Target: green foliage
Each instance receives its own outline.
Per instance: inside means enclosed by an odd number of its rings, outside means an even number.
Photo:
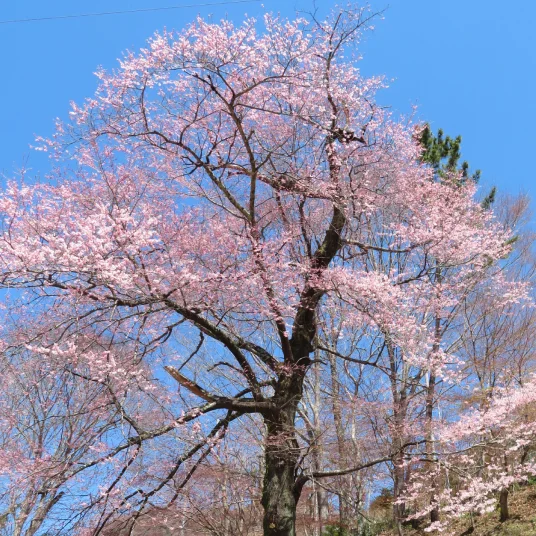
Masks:
[[[536,476],[531,476],[527,478],[527,484],[531,486],[536,487]]]
[[[439,129],[437,136],[434,136],[429,126],[430,125],[426,125],[422,132],[420,141],[424,148],[422,157],[422,161],[428,163],[438,172],[442,170],[453,170],[457,167],[460,156],[461,135],[453,139],[448,136],[444,137],[443,129]],[[462,165],[462,169],[467,170],[469,165],[465,161]]]
[[[460,186],[470,180],[476,183],[480,180],[481,170],[476,170],[473,174],[469,175],[469,165],[466,160],[459,164],[461,153],[461,135],[454,138],[447,136],[445,137],[442,129],[438,130],[437,136],[433,134],[429,126],[427,124],[422,131],[419,140],[422,145],[424,150],[420,160],[428,164],[434,169],[434,176],[438,181],[446,180],[452,172],[461,171],[461,175]],[[481,203],[482,208],[489,210],[494,203],[497,191],[496,187],[493,187]]]
[[[489,210],[492,204],[494,203],[496,195],[496,187],[494,186],[487,195],[482,202],[481,205],[485,210]]]
[[[462,175],[462,183],[471,180],[477,183],[480,178],[481,170],[476,170],[471,176],[469,173],[469,164],[465,161],[459,164],[461,153],[461,135],[454,138],[447,136],[445,137],[442,129],[438,130],[437,136],[434,135],[427,124],[421,133],[420,140],[424,150],[420,159],[432,167],[438,180],[443,180],[451,173],[457,170],[461,171]]]

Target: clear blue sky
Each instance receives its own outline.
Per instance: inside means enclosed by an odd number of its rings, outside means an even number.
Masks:
[[[390,89],[381,94],[381,102],[402,113],[409,113],[413,104],[418,105],[418,117],[451,134],[463,136],[463,155],[471,165],[482,169],[484,186],[496,184],[502,192],[527,192],[536,200],[536,173],[530,164],[536,152],[536,30],[536,0],[512,0],[507,3],[496,0],[371,0],[375,9],[387,8],[384,21],[377,21],[376,29],[364,42],[362,69],[368,74],[384,74],[392,80]],[[0,88],[1,115],[0,171],[9,175],[27,159],[35,174],[46,167],[41,155],[27,148],[36,134],[51,135],[55,116],[65,117],[71,100],[80,101],[93,93],[96,83],[93,73],[98,65],[112,68],[124,49],[138,50],[153,32],[164,27],[178,29],[198,14],[219,19],[225,16],[237,21],[246,13],[260,17],[265,9],[292,17],[295,9],[312,10],[312,0],[266,0],[256,3],[203,7],[204,0],[96,0],[84,2],[61,0],[18,0],[0,5],[0,20],[191,4],[198,6],[179,10],[14,24],[0,24],[0,62],[2,77]],[[320,11],[325,13],[334,3],[330,0],[316,0]]]

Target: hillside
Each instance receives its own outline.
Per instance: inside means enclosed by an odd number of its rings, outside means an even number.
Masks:
[[[500,523],[498,517],[498,512],[494,512],[486,515],[473,517],[474,528],[471,527],[471,519],[467,517],[462,518],[453,522],[449,530],[441,533],[442,535],[447,534],[454,536],[465,536],[470,534],[474,536],[536,536],[536,486],[530,484],[529,486],[521,487],[511,492],[509,501],[510,519],[504,523]],[[422,536],[431,534],[420,530],[406,530],[406,536]]]

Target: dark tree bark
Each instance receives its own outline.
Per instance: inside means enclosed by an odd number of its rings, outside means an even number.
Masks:
[[[299,480],[297,476],[299,455],[299,446],[296,436],[295,423],[298,407],[303,395],[303,385],[306,373],[311,363],[310,355],[315,349],[313,342],[317,334],[316,311],[324,292],[307,281],[301,294],[293,325],[292,335],[286,350],[285,361],[286,371],[281,370],[272,399],[275,409],[263,415],[267,430],[265,446],[265,474],[263,486],[262,503],[264,510],[263,528],[265,536],[296,536],[296,508],[304,482]],[[311,276],[318,275],[327,268],[341,247],[341,233],[347,220],[342,211],[335,206],[330,224],[320,245],[311,259]]]
[[[297,407],[302,395],[303,375],[290,382],[291,391],[280,401],[279,410],[272,415],[264,417],[267,430],[267,435],[265,443],[265,471],[262,496],[262,503],[264,510],[263,528],[265,536],[296,536],[296,508],[301,492],[301,486],[297,486],[297,469],[299,457],[299,448],[294,429]]]
[[[282,440],[279,434],[268,435],[268,440],[265,450],[265,472],[262,497],[262,503],[264,510],[263,528],[265,536],[295,536],[296,510],[299,494],[295,488],[296,456],[288,440]],[[271,423],[270,427],[278,428]]]
[[[503,522],[509,519],[508,499],[509,491],[506,487],[505,489],[501,490],[499,499],[500,513],[500,522]]]

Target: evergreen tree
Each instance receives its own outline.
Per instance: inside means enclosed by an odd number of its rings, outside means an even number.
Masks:
[[[437,135],[434,135],[429,125],[426,125],[420,135],[420,141],[424,149],[421,160],[434,168],[435,174],[437,180],[443,180],[453,172],[457,171],[461,171],[461,185],[470,180],[476,183],[480,180],[481,175],[481,171],[477,169],[474,173],[470,174],[469,169],[469,165],[467,161],[460,162],[462,137],[459,134],[455,139],[445,135],[442,129],[438,129]],[[487,210],[494,203],[496,195],[496,188],[494,185],[481,203],[482,207]]]

